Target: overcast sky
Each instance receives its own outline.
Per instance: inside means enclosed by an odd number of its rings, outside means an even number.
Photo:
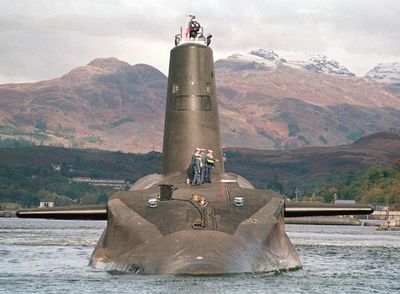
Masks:
[[[324,54],[335,59],[358,75],[364,75],[369,69],[382,62],[400,62],[400,0],[354,0],[350,1],[330,0],[269,1],[263,0],[200,1],[108,0],[84,1],[62,0],[0,0],[0,83],[36,81],[59,77],[75,67],[86,64],[98,57],[116,57],[131,64],[146,63],[156,67],[167,75],[169,52],[173,45],[174,36],[185,22],[185,16],[189,13],[195,14],[206,32],[213,33],[212,47],[214,51],[214,59],[224,58],[234,53],[244,53],[254,49],[280,50]]]

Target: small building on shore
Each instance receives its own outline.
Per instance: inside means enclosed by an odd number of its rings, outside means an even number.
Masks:
[[[130,184],[130,182],[124,180],[118,179],[95,179],[88,177],[73,177],[70,182],[80,183],[84,183],[97,186],[108,186],[118,190],[124,190],[129,188]]]
[[[54,207],[54,202],[52,201],[41,201],[39,205],[39,207]]]
[[[20,204],[19,203],[5,202],[4,203],[0,203],[0,211],[6,211],[4,210],[11,211],[16,210],[20,208]]]
[[[354,205],[356,204],[355,200],[341,200],[337,199],[335,202],[335,204],[345,204]]]

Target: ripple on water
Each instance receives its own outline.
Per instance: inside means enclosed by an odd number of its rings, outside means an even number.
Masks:
[[[0,220],[0,293],[15,293],[22,289],[28,293],[120,293],[231,293],[395,293],[400,287],[398,279],[400,253],[400,232],[378,232],[369,227],[309,226],[287,226],[288,235],[298,250],[303,266],[301,270],[278,273],[208,277],[122,275],[111,275],[106,272],[89,267],[88,262],[95,245],[105,226],[105,222],[24,220]]]

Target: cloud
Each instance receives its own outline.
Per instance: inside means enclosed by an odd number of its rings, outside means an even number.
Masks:
[[[2,14],[0,18],[0,83],[30,81],[54,78],[66,73],[74,67],[85,64],[98,57],[114,56],[130,63],[148,63],[167,73],[169,52],[173,45],[173,37],[185,22],[186,13],[195,13],[206,30],[213,33],[212,45],[216,59],[238,52],[244,52],[257,48],[325,54],[340,61],[351,70],[361,75],[380,62],[400,61],[400,46],[398,46],[400,21],[400,1],[337,1],[331,0],[323,1],[211,1],[191,2],[174,1],[104,1],[53,1],[49,0],[23,1],[0,1]]]

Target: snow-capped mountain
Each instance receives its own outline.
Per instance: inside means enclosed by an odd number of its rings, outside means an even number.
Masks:
[[[279,55],[273,51],[269,51],[262,49],[257,49],[259,50],[254,50],[248,53],[248,55],[258,57],[262,59],[263,60],[267,60],[275,63],[280,62],[285,62],[287,61],[279,57]]]
[[[267,67],[273,67],[286,62],[286,60],[282,59],[273,51],[268,51],[261,49],[255,50],[248,53],[242,54],[234,54],[225,59],[221,59],[216,61],[216,66],[222,66],[232,68],[237,70],[256,69]]]
[[[354,73],[350,72],[346,67],[342,66],[339,62],[324,55],[296,53],[292,52],[282,52],[270,51],[262,49],[258,49],[245,54],[235,54],[230,56],[226,59],[220,60],[217,61],[217,65],[235,65],[236,69],[247,69],[278,66],[282,64],[297,69],[303,69],[317,73],[344,76],[355,76]]]
[[[376,66],[365,75],[365,77],[379,82],[390,83],[400,83],[400,64],[399,62],[396,62],[392,63],[381,63]]]
[[[294,52],[283,52],[279,53],[287,60],[288,65],[292,67],[303,68],[310,71],[317,73],[321,73],[334,75],[345,76],[355,76],[355,74],[350,71],[344,66],[334,59],[329,58],[325,55],[315,54],[310,54]]]

